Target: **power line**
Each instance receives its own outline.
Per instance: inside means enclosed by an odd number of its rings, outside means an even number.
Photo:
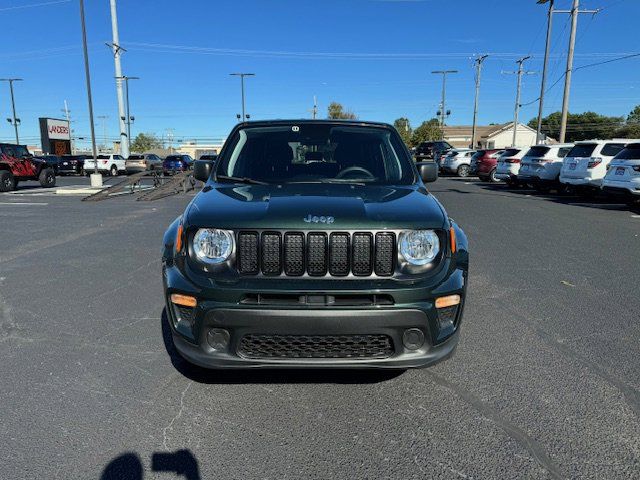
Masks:
[[[573,69],[574,72],[582,69],[589,68],[619,61],[636,57],[640,57],[640,53],[633,53],[635,54],[630,54],[620,57],[600,62],[597,62],[580,66]],[[547,93],[556,85],[566,77],[566,71],[544,92]],[[520,105],[523,106],[527,106],[537,102],[541,99],[539,97],[534,100]]]
[[[36,7],[47,6],[66,3],[70,3],[72,0],[53,0],[55,1],[44,2],[33,4],[22,5],[16,6],[6,7],[0,8],[0,12],[16,10]]]

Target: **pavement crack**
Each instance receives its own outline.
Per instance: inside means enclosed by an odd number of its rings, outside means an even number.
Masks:
[[[469,391],[439,376],[432,372],[428,371],[426,372],[434,381],[438,385],[451,391],[505,432],[510,437],[529,452],[539,465],[547,471],[552,478],[557,479],[561,479],[566,478],[558,466],[551,459],[540,444],[523,430],[508,420],[489,405],[476,397]]]
[[[163,428],[163,446],[165,450],[169,450],[168,443],[168,431],[173,429],[173,425],[177,419],[181,416],[185,406],[184,401],[185,396],[187,392],[193,383],[193,381],[189,381],[184,389],[181,394],[180,399],[180,405],[179,409],[177,413],[171,420],[167,426]]]

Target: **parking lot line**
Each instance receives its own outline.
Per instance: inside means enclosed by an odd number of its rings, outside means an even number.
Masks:
[[[31,205],[44,206],[48,205],[48,203],[42,202],[0,202],[0,205]]]

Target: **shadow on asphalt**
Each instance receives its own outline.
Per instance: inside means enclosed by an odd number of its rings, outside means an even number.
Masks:
[[[405,370],[341,369],[260,369],[216,370],[202,368],[189,363],[179,354],[175,347],[165,308],[161,316],[161,326],[164,345],[174,367],[177,371],[190,380],[200,383],[209,384],[263,384],[286,383],[298,384],[313,383],[358,384],[368,384],[384,382],[400,376]]]
[[[190,480],[200,480],[201,478],[199,471],[198,462],[194,455],[188,450],[179,450],[175,452],[157,452],[153,453],[151,461],[151,470],[154,472],[162,472],[173,473],[178,477]],[[104,469],[99,480],[143,480],[144,476],[144,468],[141,460],[138,454],[131,452],[122,454],[110,461]]]
[[[580,195],[553,190],[549,191],[540,191],[526,187],[510,186],[503,183],[492,183],[478,182],[483,189],[494,192],[503,193],[507,192],[517,194],[535,196],[551,201],[558,204],[615,211],[637,211],[640,207],[636,206],[630,206],[616,198],[595,194],[594,196]]]

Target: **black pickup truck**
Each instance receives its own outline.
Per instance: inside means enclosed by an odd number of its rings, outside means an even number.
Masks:
[[[415,164],[396,130],[390,125],[370,122],[323,120],[242,122],[233,129],[216,161],[195,161],[194,176],[206,184],[164,234],[162,264],[167,319],[177,351],[191,363],[210,368],[253,367],[368,367],[405,369],[430,365],[451,356],[458,342],[467,285],[468,266],[467,237],[424,184],[437,179],[437,166],[432,162]]]

